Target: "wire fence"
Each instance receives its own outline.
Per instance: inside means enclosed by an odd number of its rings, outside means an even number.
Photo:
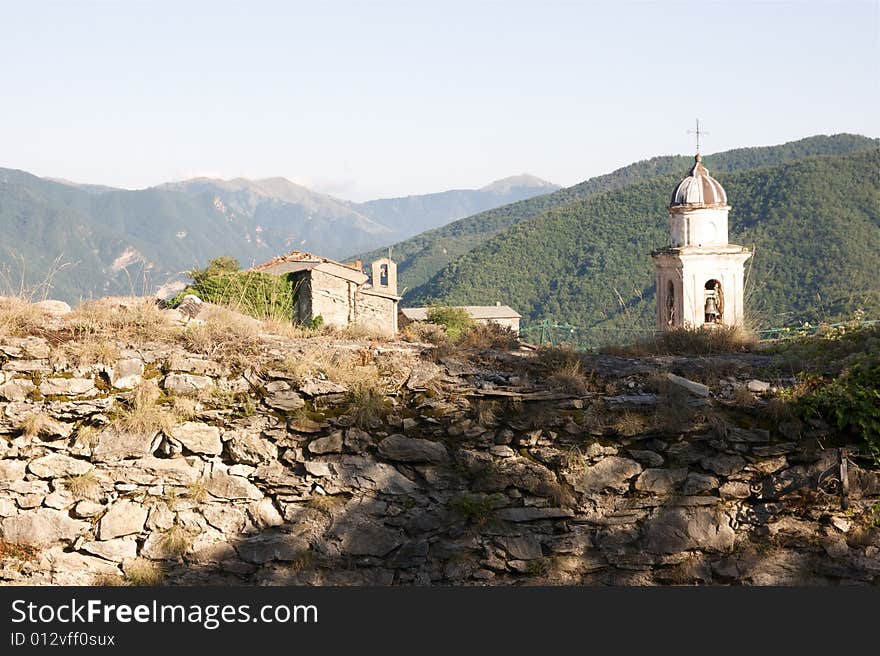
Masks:
[[[577,350],[592,351],[611,346],[619,346],[642,342],[658,337],[663,332],[654,329],[605,327],[601,326],[585,327],[555,322],[547,319],[521,327],[520,334],[525,341],[534,344],[556,346],[567,346]],[[813,324],[806,322],[796,325],[763,329],[755,331],[762,341],[791,339],[880,325],[880,320],[859,319],[845,322]]]

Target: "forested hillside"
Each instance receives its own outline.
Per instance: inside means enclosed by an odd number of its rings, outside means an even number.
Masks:
[[[424,294],[415,290],[448,264],[514,224],[597,193],[623,188],[632,183],[665,175],[682,176],[692,163],[691,156],[662,156],[639,162],[561,190],[487,211],[465,218],[398,243],[393,246],[401,287],[407,289],[407,303]],[[737,149],[706,156],[704,162],[711,172],[721,173],[773,165],[817,155],[836,155],[876,149],[880,141],[857,135],[841,134],[830,136],[819,135],[776,146]],[[385,253],[385,249],[359,255],[361,259],[368,260]]]
[[[406,301],[413,304],[446,303],[455,304],[508,303],[531,320],[548,318],[581,326],[605,325],[652,327],[654,305],[653,266],[649,251],[668,243],[668,216],[665,209],[672,189],[686,172],[688,163],[684,161],[675,175],[667,175],[575,201],[509,228],[446,266],[430,282],[412,291]],[[843,156],[806,158],[802,161],[734,173],[708,168],[726,188],[730,205],[730,241],[752,247],[756,253],[747,267],[747,302],[750,315],[774,326],[797,319],[815,321],[845,315],[860,307],[880,316],[880,154],[875,150]]]

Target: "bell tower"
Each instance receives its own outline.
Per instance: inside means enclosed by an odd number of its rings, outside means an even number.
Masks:
[[[728,243],[728,215],[730,208],[725,191],[718,181],[711,177],[701,162],[702,158],[698,152],[693,167],[673,192],[669,207],[670,245],[652,252],[656,273],[656,328],[661,331],[684,328],[694,329],[706,326],[742,326],[744,321],[744,263],[752,255],[749,250],[741,246]]]

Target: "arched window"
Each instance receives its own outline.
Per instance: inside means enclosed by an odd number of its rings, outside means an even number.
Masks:
[[[708,324],[723,324],[723,319],[724,303],[721,284],[718,280],[710,279],[705,284],[704,322]]]
[[[666,309],[666,321],[667,325],[672,326],[674,325],[675,317],[675,294],[673,281],[669,280],[667,286],[665,303]]]

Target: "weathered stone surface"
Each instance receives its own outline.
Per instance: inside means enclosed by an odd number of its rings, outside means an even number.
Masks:
[[[293,391],[282,391],[266,397],[263,401],[271,408],[283,412],[293,412],[305,406],[305,402],[300,395]]]
[[[24,477],[27,464],[25,461],[17,460],[0,460],[0,482],[9,482],[22,480]]]
[[[250,563],[261,564],[273,561],[295,561],[301,558],[309,549],[308,542],[301,537],[284,533],[265,534],[238,542],[235,547],[240,557],[245,561]]]
[[[589,467],[580,475],[571,477],[571,483],[578,492],[587,493],[594,493],[606,491],[624,492],[629,490],[629,480],[641,473],[642,467],[633,460],[616,456],[610,456],[601,460],[593,466]]]
[[[344,439],[345,445],[350,451],[360,454],[373,445],[373,440],[369,433],[357,427],[352,427],[346,430]]]
[[[669,381],[695,395],[701,397],[708,397],[710,393],[709,387],[705,385],[676,375],[672,373],[667,373],[666,377]]]
[[[40,393],[44,396],[81,396],[96,393],[93,379],[87,378],[49,378],[42,381],[39,387]]]
[[[510,488],[517,488],[539,496],[549,497],[557,494],[561,489],[554,473],[545,466],[524,457],[517,457],[502,459],[494,459],[491,455],[460,451],[461,464],[475,479],[471,490],[478,492],[500,492]]]
[[[654,468],[662,466],[664,462],[663,457],[657,452],[649,450],[628,450],[629,455],[645,467]]]
[[[700,464],[703,468],[722,476],[729,476],[742,470],[745,466],[746,462],[742,457],[736,455],[718,454],[713,456],[704,458],[700,460]]]
[[[343,435],[341,431],[336,431],[329,436],[312,440],[307,447],[309,452],[316,455],[334,453],[339,453],[342,449],[343,439]]]
[[[648,469],[644,470],[636,481],[635,485],[635,489],[640,491],[661,494],[670,494],[688,477],[688,471],[685,467],[675,469]]]
[[[137,557],[137,543],[134,537],[125,537],[99,541],[86,542],[82,545],[81,550],[113,562],[121,562],[124,560]]]
[[[73,516],[80,518],[88,518],[96,516],[103,512],[105,507],[103,504],[90,500],[81,500],[73,507]]]
[[[71,519],[66,512],[53,509],[42,508],[36,510],[28,511],[0,520],[0,538],[8,542],[35,545],[45,545],[60,542],[69,542],[90,529],[90,523]]]
[[[59,478],[69,476],[79,476],[94,469],[94,465],[84,460],[73,458],[62,453],[53,453],[31,461],[28,466],[28,470],[33,474],[41,478]]]
[[[401,434],[395,434],[386,438],[379,443],[378,449],[380,454],[388,459],[405,462],[428,462],[437,464],[446,463],[449,459],[446,447],[440,443],[422,439],[409,438]]]
[[[236,462],[255,466],[278,458],[278,448],[270,441],[261,437],[257,432],[245,431],[233,431],[231,438],[227,442],[227,449],[231,458]],[[229,438],[229,433],[225,436]]]
[[[110,381],[112,386],[119,389],[131,389],[137,387],[143,381],[144,367],[144,363],[139,359],[133,358],[119,359],[110,371]]]
[[[503,537],[498,540],[502,547],[514,558],[521,560],[531,560],[543,557],[542,550],[540,541],[534,535],[522,535],[524,536]]]
[[[59,421],[50,417],[43,415],[39,420],[36,427],[36,435],[39,439],[47,441],[65,439],[69,438],[73,431],[73,425]]]
[[[414,363],[410,374],[406,382],[407,389],[418,391],[423,390],[442,374],[442,369],[437,364],[421,360]]]
[[[709,551],[723,551],[731,548],[734,544],[735,534],[726,515],[711,508],[672,507],[674,508],[657,508],[644,522],[644,546],[647,551],[655,553],[674,553],[691,549],[701,549]]]
[[[376,521],[360,518],[349,518],[332,526],[330,534],[338,539],[340,544],[340,551],[344,554],[352,556],[368,556],[383,557],[402,544],[403,540],[399,533]]]
[[[199,422],[189,421],[174,427],[170,431],[170,437],[178,441],[190,452],[211,455],[219,455],[222,451],[222,443],[219,428]]]
[[[10,401],[23,401],[37,388],[30,380],[24,379],[13,379],[0,385],[0,398]]]
[[[327,477],[332,475],[332,471],[329,464],[325,462],[311,461],[307,461],[303,463],[307,473],[312,476],[319,477]]]
[[[187,395],[193,395],[203,390],[211,389],[214,385],[214,381],[211,377],[184,373],[170,373],[166,377],[163,383],[163,388],[172,394]]]
[[[750,487],[747,483],[736,481],[728,481],[720,486],[719,491],[721,498],[730,499],[728,498],[744,499],[750,497]]]
[[[54,317],[61,317],[70,314],[72,310],[70,305],[63,301],[50,299],[39,301],[34,303],[33,306],[41,310],[47,314]]]
[[[245,524],[245,515],[243,510],[237,507],[217,504],[208,504],[202,506],[201,510],[205,518],[211,526],[226,534],[235,535],[241,532]]]
[[[299,391],[303,394],[312,397],[333,394],[345,393],[347,389],[345,386],[326,380],[315,378],[307,378],[299,385]]]
[[[248,513],[256,526],[259,528],[278,526],[285,522],[283,518],[270,499],[263,499],[253,503],[248,506]]]
[[[526,522],[573,517],[573,513],[568,510],[560,508],[515,507],[498,510],[496,514],[499,519],[512,522]]]
[[[719,480],[715,476],[699,474],[695,472],[689,473],[682,492],[687,495],[694,495],[718,489],[719,485]]]
[[[211,377],[214,376],[223,376],[229,373],[226,367],[220,363],[208,359],[185,356],[177,354],[169,360],[169,367],[172,372],[181,372]]]
[[[758,393],[762,393],[769,392],[771,387],[770,383],[761,380],[753,379],[748,381],[747,385],[747,389],[752,392]]]
[[[44,360],[40,359],[27,360],[23,359],[13,359],[5,362],[2,366],[3,371],[22,373],[37,373],[44,374],[49,373],[53,370]]]
[[[158,458],[149,456],[133,460],[127,460],[117,464],[115,470],[119,479],[141,485],[169,485],[186,486],[195,482],[199,477],[200,473],[198,469],[190,465],[184,457],[166,458]]]
[[[66,552],[60,547],[55,547],[44,552],[48,570],[51,572],[51,584],[56,585],[94,585],[97,577],[114,577],[122,584],[118,565],[104,559],[78,552]]]
[[[97,536],[99,540],[108,540],[127,535],[138,533],[142,531],[147,518],[148,511],[146,507],[132,501],[122,500],[113,504],[98,522]]]
[[[223,472],[215,472],[206,480],[206,488],[208,492],[218,498],[231,499],[259,499],[263,496],[259,489],[246,479],[238,476],[231,476]]]
[[[138,458],[151,455],[158,445],[157,433],[143,434],[119,431],[113,428],[107,428],[99,433],[97,437],[97,443],[91,451],[91,459],[95,462],[107,462],[116,461],[128,458]]]

